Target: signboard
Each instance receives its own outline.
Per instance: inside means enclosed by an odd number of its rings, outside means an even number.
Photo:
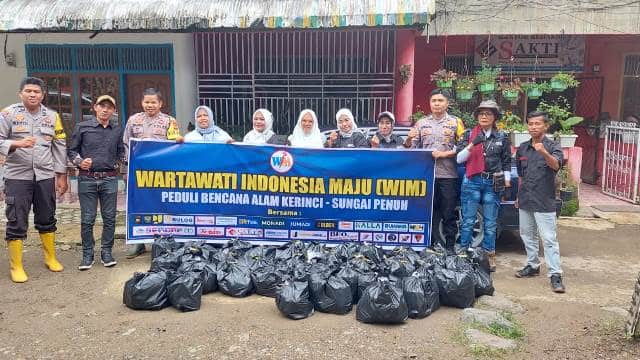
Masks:
[[[555,35],[493,35],[489,36],[476,36],[475,45],[474,64],[476,68],[480,68],[483,58],[487,59],[488,64],[502,67],[504,73],[508,73],[513,66],[513,72],[531,72],[584,71],[585,41],[583,36]]]
[[[203,240],[209,242],[224,242],[234,238],[265,244],[283,243],[292,239],[333,243],[352,241],[369,242],[388,247],[407,245],[419,248],[429,246],[434,172],[434,163],[430,151],[422,150],[334,149],[311,149],[233,144],[190,143],[177,144],[172,142],[131,140],[127,200],[127,243],[149,242],[155,234],[172,234],[178,241]]]

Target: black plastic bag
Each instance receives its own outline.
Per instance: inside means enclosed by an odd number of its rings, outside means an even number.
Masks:
[[[166,253],[172,252],[180,248],[180,244],[179,244],[174,240],[173,236],[163,236],[158,235],[154,236],[154,239],[151,249],[151,255],[152,259],[153,259]]]
[[[229,241],[225,246],[225,248],[237,254],[242,255],[249,250],[253,248],[252,244],[246,241],[241,240],[236,238]]]
[[[306,248],[303,242],[298,240],[294,240],[276,249],[275,254],[275,261],[287,261],[293,259],[293,258],[305,260],[306,254]]]
[[[305,254],[307,262],[312,262],[319,261],[325,258],[327,254],[325,250],[325,246],[316,242],[315,242],[308,244]]]
[[[347,243],[343,243],[335,247],[335,253],[339,260],[343,262],[345,262],[349,260],[358,250],[358,246],[356,243],[348,242]]]
[[[442,268],[442,269],[436,270],[436,277],[438,284],[440,300],[441,304],[459,308],[465,308],[472,307],[475,299],[475,280],[472,272],[451,270]]]
[[[151,262],[150,272],[174,271],[177,270],[181,263],[181,255],[180,250],[176,250],[176,251],[165,253],[155,258]]]
[[[182,249],[182,255],[180,259],[182,263],[198,261],[207,262],[210,260],[210,253],[209,249],[206,249],[196,244],[189,244]]]
[[[437,285],[433,277],[426,278],[415,272],[412,276],[407,277],[402,280],[402,288],[408,310],[408,315],[410,318],[417,319],[423,318],[428,316],[439,308],[439,297]]]
[[[276,248],[271,246],[258,245],[245,252],[244,255],[245,258],[250,259],[254,261],[263,261],[272,262],[275,256]]]
[[[201,305],[201,300],[203,289],[202,275],[200,271],[188,271],[190,272],[178,273],[173,273],[168,276],[167,293],[169,301],[173,307],[183,312],[199,310]]]
[[[470,272],[473,271],[473,266],[469,260],[467,256],[462,256],[452,255],[445,258],[445,267],[450,270],[461,271],[466,271]]]
[[[415,271],[415,267],[412,262],[408,260],[401,257],[402,258],[394,258],[386,259],[385,262],[388,269],[388,274],[396,278],[403,278],[411,275]]]
[[[358,253],[375,263],[378,264],[382,262],[384,258],[384,254],[383,249],[379,247],[371,244],[363,244],[358,248]]]
[[[411,263],[415,265],[417,261],[421,259],[419,254],[415,252],[412,248],[405,246],[399,246],[390,251],[390,256],[397,259],[402,259]]]
[[[354,300],[354,304],[361,299],[363,293],[365,292],[366,288],[373,284],[377,281],[378,277],[377,273],[373,272],[369,272],[367,273],[363,273],[359,274],[358,279],[358,289],[356,298]]]
[[[166,272],[155,272],[143,273],[137,272],[125,283],[123,293],[123,303],[129,308],[137,310],[159,310],[164,308],[170,306],[169,300],[167,296],[167,276]]]
[[[349,266],[350,265],[356,270],[360,272],[369,272],[374,271],[378,268],[377,267],[372,261],[362,255],[355,255],[353,258],[348,261]]]
[[[298,320],[306,318],[312,315],[314,311],[314,306],[310,298],[308,282],[304,281],[287,280],[279,290],[276,295],[276,304],[278,309],[282,314],[291,319]]]
[[[488,273],[490,272],[490,266],[487,252],[481,248],[473,248],[472,251],[467,252],[469,259],[472,264],[477,265],[482,269]]]
[[[358,321],[369,323],[394,324],[403,323],[408,317],[408,311],[402,289],[394,285],[386,279],[382,278],[378,281],[366,288],[358,303],[356,310],[356,317]]]
[[[254,289],[253,283],[251,277],[250,269],[248,267],[235,263],[228,263],[224,270],[218,270],[218,287],[221,292],[227,295],[235,297],[243,297],[251,295]]]
[[[263,296],[275,297],[278,289],[284,280],[281,272],[277,270],[274,265],[264,265],[251,271],[251,278],[254,285],[256,293]]]
[[[485,271],[480,265],[473,264],[473,272],[475,283],[475,296],[478,297],[484,295],[488,295],[492,296],[495,290],[493,285],[491,276],[489,271]]]
[[[206,294],[217,291],[218,287],[217,276],[217,270],[214,264],[202,261],[191,261],[189,262],[182,263],[178,269],[178,272],[181,273],[192,271],[197,271],[201,273],[203,284],[203,294]]]
[[[445,257],[444,253],[435,252],[435,251],[429,249],[425,249],[420,254],[423,261],[435,267],[436,266],[445,267]]]
[[[352,295],[352,302],[353,304],[357,303],[358,299],[358,280],[360,273],[354,269],[351,265],[345,264],[335,275],[340,278],[344,280],[350,286]]]
[[[315,307],[318,311],[336,314],[346,314],[352,310],[352,297],[351,288],[347,282],[336,276],[325,277],[323,273],[311,273],[309,281],[309,285],[311,293],[311,298]]]

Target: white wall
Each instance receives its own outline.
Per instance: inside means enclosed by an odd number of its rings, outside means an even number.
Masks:
[[[25,44],[50,44],[54,45],[69,44],[151,44],[155,43],[166,44],[173,43],[176,110],[176,117],[180,123],[181,130],[185,132],[189,121],[193,120],[193,111],[197,103],[197,87],[193,39],[192,34],[186,33],[100,33],[92,39],[88,38],[92,33],[41,33],[23,34],[15,33],[7,34],[0,34],[0,46],[4,45],[5,37],[7,37],[7,53],[14,53],[17,61],[16,67],[9,67],[0,55],[0,108],[18,101],[17,93],[20,80],[26,75]]]

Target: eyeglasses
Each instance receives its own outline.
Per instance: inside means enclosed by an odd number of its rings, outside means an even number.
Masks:
[[[484,116],[488,117],[490,116],[494,116],[494,113],[491,111],[480,111],[479,113],[478,111],[478,116]]]

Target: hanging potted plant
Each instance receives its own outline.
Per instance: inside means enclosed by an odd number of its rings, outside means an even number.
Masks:
[[[441,89],[451,89],[453,86],[453,81],[457,79],[457,74],[452,71],[448,71],[445,69],[440,69],[431,75],[431,81],[436,83],[436,86]]]
[[[561,72],[559,72],[553,76],[550,81],[550,86],[553,91],[557,92],[561,92],[569,88],[573,88],[579,86],[579,81],[575,79],[574,75],[572,74]]]
[[[521,84],[521,87],[529,99],[537,99],[541,97],[544,93],[549,91],[549,83],[545,81],[538,83],[535,81],[535,77],[530,81],[528,81]]]
[[[522,89],[520,85],[520,81],[517,77],[516,79],[508,82],[500,82],[500,88],[501,92],[504,99],[509,101],[513,104],[517,103]]]
[[[474,79],[470,77],[465,77],[457,80],[455,85],[456,97],[457,100],[464,102],[470,101],[473,97],[474,93],[475,85]]]
[[[496,81],[501,71],[501,67],[491,67],[484,61],[480,70],[476,71],[475,78],[476,82],[478,85],[478,90],[483,94],[493,93],[496,89]]]

